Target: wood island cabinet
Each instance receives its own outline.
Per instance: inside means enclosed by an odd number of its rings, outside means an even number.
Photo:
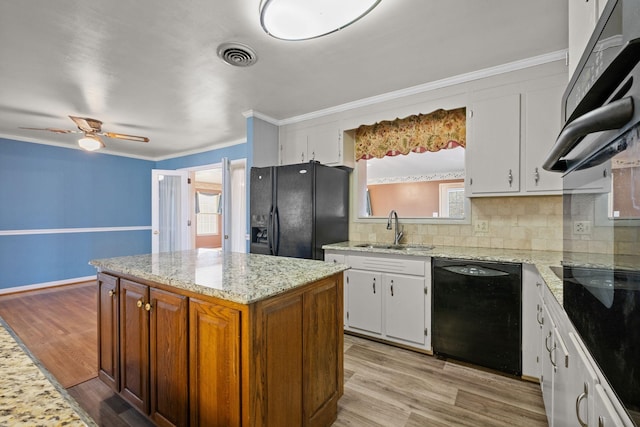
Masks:
[[[330,426],[337,417],[337,401],[343,393],[343,291],[342,272],[250,304],[242,304],[115,273],[98,275],[99,293],[99,348],[100,378],[159,426]]]
[[[119,391],[120,380],[118,327],[119,323],[118,284],[118,280],[116,277],[100,273],[97,278],[98,290],[98,305],[97,309],[98,317],[98,376],[101,380],[115,391]]]
[[[241,409],[241,312],[235,309],[197,299],[191,297],[190,302],[189,316],[190,380],[190,416],[191,426],[220,426],[225,425],[234,426],[241,425],[242,414]]]
[[[120,394],[135,407],[149,416],[157,424],[161,426],[186,425],[188,410],[187,382],[188,374],[187,349],[187,313],[188,301],[185,296],[157,289],[130,280],[120,279],[120,376]]]

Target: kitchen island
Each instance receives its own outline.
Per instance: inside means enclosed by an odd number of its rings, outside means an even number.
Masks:
[[[139,410],[159,425],[244,426],[288,425],[329,426],[337,417],[337,402],[343,392],[343,290],[342,273],[347,266],[309,260],[204,250],[194,250],[106,259],[90,261],[98,270],[98,307],[99,377]]]

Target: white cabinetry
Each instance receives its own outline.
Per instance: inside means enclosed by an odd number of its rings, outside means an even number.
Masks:
[[[470,196],[483,196],[561,194],[562,188],[561,174],[544,171],[542,166],[561,129],[561,103],[562,95],[567,83],[567,77],[564,72],[514,85],[502,87],[476,94],[469,108],[468,124],[470,135],[466,150],[467,189]]]
[[[425,344],[425,317],[426,305],[424,276],[410,276],[395,274],[385,274],[383,283],[385,308],[385,333],[388,338],[407,342]]]
[[[346,286],[348,289],[349,301],[347,305],[347,324],[349,329],[379,336],[382,335],[382,274],[377,272],[364,271],[360,270],[348,270],[345,275],[346,277]]]
[[[625,426],[630,424],[624,422],[616,410],[604,387],[600,383],[596,383],[594,387],[594,393],[593,391],[594,398],[593,402],[594,410],[594,415],[592,420],[590,419],[589,426],[606,427],[610,427]]]
[[[466,158],[471,194],[515,192],[520,191],[519,174],[520,152],[520,94],[516,93],[493,98],[475,101],[471,107],[472,133],[472,139],[468,145]]]
[[[523,264],[522,269],[522,280],[523,284],[522,297],[522,377],[539,382],[542,374],[542,359],[544,315],[542,293],[544,286],[544,282],[533,265],[529,264]]]
[[[587,43],[594,29],[601,11],[597,4],[606,4],[606,0],[569,0],[568,5],[568,14],[569,18],[568,27],[568,35],[569,75],[572,76],[585,49]]]
[[[542,165],[555,142],[561,128],[561,101],[563,92],[566,86],[566,82],[563,78],[561,84],[554,86],[530,91],[525,95],[524,130],[525,135],[524,148],[524,184],[526,192],[544,192],[559,191],[562,187],[562,174],[543,170]]]
[[[302,163],[314,160],[326,165],[334,166],[341,165],[353,167],[354,161],[353,157],[354,145],[349,135],[345,135],[336,122],[305,128],[290,128],[282,131],[280,139],[280,164],[289,164]]]
[[[307,153],[307,135],[306,130],[289,130],[281,137],[280,146],[280,165],[302,163],[309,161]]]
[[[541,384],[545,407],[550,427],[579,426],[598,427],[602,425],[617,426],[633,426],[624,411],[616,411],[617,401],[609,386],[599,372],[597,365],[592,359],[563,309],[548,288],[544,285],[543,290],[542,338],[542,352],[541,363],[542,367]]]
[[[431,351],[431,340],[428,332],[431,324],[431,282],[430,259],[424,257],[366,253],[345,251],[344,262],[352,268],[344,272],[345,282],[345,330],[351,332],[422,350]],[[341,262],[335,251],[325,251],[325,261]]]

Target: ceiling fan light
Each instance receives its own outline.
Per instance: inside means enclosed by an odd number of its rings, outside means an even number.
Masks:
[[[323,36],[342,29],[362,18],[377,6],[381,0],[351,0],[346,2],[342,0],[261,0],[260,7],[260,20],[262,28],[270,35],[276,38],[286,40],[307,40]]]
[[[78,145],[83,149],[87,151],[95,151],[104,147],[104,143],[96,136],[88,134],[84,134],[86,135],[78,140]]]

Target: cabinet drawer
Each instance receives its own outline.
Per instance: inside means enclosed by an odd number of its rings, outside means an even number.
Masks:
[[[342,254],[329,253],[325,252],[325,262],[336,263],[345,263],[346,261],[346,256]]]
[[[349,255],[346,260],[346,263],[355,269],[372,270],[382,272],[400,273],[403,274],[421,276],[425,276],[425,260],[418,260],[386,257],[382,258],[370,256],[353,256]]]

